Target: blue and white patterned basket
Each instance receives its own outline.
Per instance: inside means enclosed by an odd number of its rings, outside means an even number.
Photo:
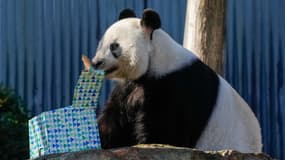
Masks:
[[[98,102],[99,93],[103,82],[104,73],[100,71],[89,70],[91,71],[83,71],[78,81],[74,91],[73,106],[66,107],[50,111],[44,112],[37,116],[29,120],[29,129],[30,151],[30,158],[33,159],[44,155],[58,153],[70,152],[83,150],[90,149],[101,149],[100,139],[99,134],[98,126],[96,116],[96,109]]]

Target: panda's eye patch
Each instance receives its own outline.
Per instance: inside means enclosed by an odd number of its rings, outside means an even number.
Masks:
[[[117,48],[118,50],[119,44],[116,42],[115,42],[111,44],[110,47],[110,51],[115,51]]]
[[[117,58],[121,55],[121,51],[119,43],[115,42],[113,42],[110,46],[110,50],[112,54],[115,58]]]

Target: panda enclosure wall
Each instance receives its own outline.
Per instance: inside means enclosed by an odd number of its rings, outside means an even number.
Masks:
[[[167,0],[147,0],[143,1],[123,0],[112,1],[108,0],[88,0],[84,1],[70,0],[52,1],[38,0],[27,0],[23,1],[11,0],[0,0],[0,82],[14,89],[25,101],[30,111],[34,115],[46,110],[65,106],[71,104],[72,92],[76,81],[82,68],[80,57],[82,53],[87,54],[90,58],[95,52],[98,41],[107,27],[117,19],[119,11],[125,8],[133,8],[139,16],[145,7],[153,8],[160,13],[164,29],[177,41],[182,45],[184,29],[186,6],[186,0],[175,1]],[[227,0],[225,54],[225,77],[250,105],[253,109],[261,123],[264,147],[264,151],[277,158],[285,159],[285,72],[285,26],[284,15],[285,1],[275,0],[237,0]],[[101,103],[103,103],[112,87],[110,82],[105,82]]]

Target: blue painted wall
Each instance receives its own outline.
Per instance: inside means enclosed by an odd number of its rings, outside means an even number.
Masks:
[[[156,9],[161,15],[163,27],[177,42],[182,43],[183,38],[186,4],[186,0],[175,1],[171,0],[144,0],[138,1],[128,0],[24,0],[0,0],[0,81],[13,88],[26,102],[30,111],[35,115],[43,111],[64,106],[71,104],[73,88],[82,68],[80,54],[85,54],[90,57],[94,56],[98,41],[108,26],[116,21],[119,11],[127,7],[135,10],[137,15],[141,15],[143,8],[148,7]],[[226,55],[226,79],[230,82],[252,107],[261,123],[265,151],[276,158],[285,159],[285,88],[284,83],[285,77],[285,23],[284,19],[285,11],[285,2],[280,0],[228,0]],[[112,82],[105,82],[101,104],[107,98]]]

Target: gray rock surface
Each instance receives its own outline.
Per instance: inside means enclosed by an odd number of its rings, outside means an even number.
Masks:
[[[90,150],[77,152],[58,154],[50,155],[38,158],[38,160],[273,160],[270,157],[262,153],[242,153],[235,151],[229,150],[215,151],[209,151],[205,152],[194,149],[175,147],[166,145],[152,144],[144,144],[136,146],[120,148],[107,150]]]

